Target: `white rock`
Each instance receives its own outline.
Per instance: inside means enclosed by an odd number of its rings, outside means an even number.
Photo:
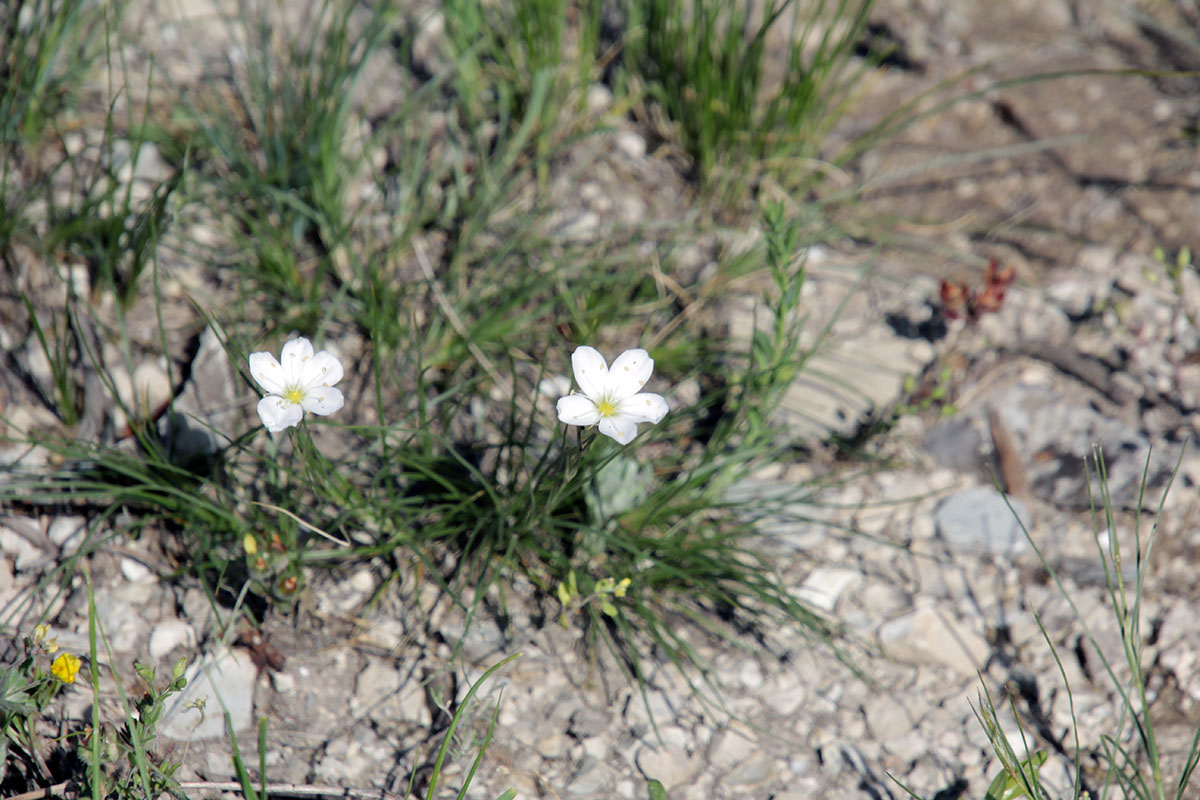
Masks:
[[[762,689],[758,694],[768,706],[770,711],[784,717],[790,717],[797,713],[808,697],[808,691],[797,669],[786,668],[766,680]]]
[[[47,529],[47,537],[57,545],[65,550],[72,550],[81,542],[86,530],[86,521],[83,517],[69,516],[57,517],[51,521]]]
[[[121,559],[119,564],[120,570],[125,579],[131,583],[147,583],[156,581],[156,577],[152,571],[140,561],[127,557]]]
[[[567,375],[556,374],[545,377],[539,382],[538,389],[543,396],[556,400],[570,393],[571,387],[571,380]]]
[[[842,593],[850,586],[860,581],[862,576],[858,571],[838,568],[818,567],[812,571],[803,584],[798,588],[797,593],[800,599],[817,609],[827,612],[832,611]]]
[[[404,640],[405,634],[403,623],[399,620],[388,616],[378,616],[370,620],[366,631],[362,638],[364,642],[388,650],[396,650]]]
[[[196,636],[192,627],[187,623],[178,619],[170,619],[162,622],[155,626],[150,635],[148,649],[152,659],[157,661],[168,654],[177,647],[184,646],[193,646],[196,641]]]
[[[383,699],[396,693],[400,688],[400,675],[391,661],[369,656],[367,666],[358,674],[355,687],[355,693],[350,703],[352,713],[358,714],[373,707]]]
[[[175,740],[186,741],[224,737],[226,732],[223,710],[228,710],[234,732],[247,730],[253,723],[253,694],[258,671],[248,654],[239,649],[222,649],[189,666],[185,674],[189,684],[165,712],[159,730],[162,735]],[[194,707],[194,703],[202,703],[203,712]]]
[[[153,411],[172,396],[172,389],[170,379],[162,365],[153,361],[146,361],[139,364],[134,370],[132,376],[133,402],[133,408],[139,411],[146,410]]]
[[[293,695],[296,691],[297,685],[294,677],[288,673],[284,672],[270,672],[272,686],[277,693],[283,695]]]
[[[1080,248],[1076,258],[1077,266],[1090,273],[1111,274],[1113,266],[1117,259],[1117,252],[1110,247],[1097,245],[1091,245]]]
[[[731,767],[741,762],[756,749],[755,738],[752,731],[747,730],[738,724],[731,728],[724,731],[710,749],[708,761],[710,765],[722,769]]]
[[[599,230],[601,221],[598,215],[591,211],[585,210],[574,214],[564,219],[554,232],[567,242],[584,242],[594,240]]]
[[[364,595],[374,590],[375,586],[375,580],[370,568],[364,568],[357,570],[350,576],[349,581],[350,586],[357,592],[364,594]]]
[[[446,45],[445,24],[445,18],[440,10],[435,10],[420,21],[418,29],[411,46],[412,57],[415,64],[431,74],[435,73],[445,66],[445,58],[442,54]]]
[[[831,337],[806,363],[806,368],[787,390],[780,406],[784,418],[801,437],[825,439],[830,433],[852,434],[873,414],[891,405],[901,396],[906,377],[920,372],[926,364],[914,358],[922,354],[912,349],[909,341],[893,334],[884,326],[872,326],[869,330]]]
[[[644,156],[646,152],[646,143],[643,137],[634,131],[624,130],[620,130],[614,136],[614,143],[618,149],[626,156],[632,159],[638,159]]]
[[[13,560],[6,555],[0,557],[0,607],[7,607],[14,597],[16,593],[16,589],[13,572]],[[4,547],[0,547],[1,552]]]
[[[602,84],[593,84],[588,87],[586,99],[588,110],[594,113],[602,112],[610,107],[613,101],[613,96],[611,90],[606,86]]]
[[[144,635],[147,624],[141,615],[142,607],[148,602],[155,585],[117,582],[115,586],[97,588],[94,594],[97,623],[106,636],[114,651],[125,653],[135,651],[139,639]]]
[[[737,677],[742,686],[748,689],[755,689],[764,683],[764,677],[761,668],[756,660],[746,659],[737,671]]]
[[[244,429],[242,387],[234,376],[233,366],[218,334],[208,327],[201,335],[199,349],[193,360],[191,376],[173,405],[175,413],[160,418],[159,427],[167,439],[172,460],[182,463],[210,455],[231,442],[234,432]]]
[[[13,561],[13,568],[18,574],[32,571],[37,567],[50,562],[50,554],[35,546],[28,540],[10,528],[0,525],[0,552]]]
[[[404,687],[399,696],[397,707],[402,720],[414,723],[420,726],[427,726],[432,720],[429,708],[426,702],[424,691],[420,685],[414,682]]]
[[[566,743],[564,735],[559,732],[543,737],[535,742],[534,746],[539,754],[548,759],[556,759],[563,755]]]

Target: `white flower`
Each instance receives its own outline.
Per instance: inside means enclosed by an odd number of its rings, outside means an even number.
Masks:
[[[257,411],[264,424],[270,432],[276,433],[299,423],[305,410],[320,415],[328,415],[342,408],[344,401],[343,394],[332,386],[343,378],[343,367],[335,357],[324,350],[314,354],[312,344],[307,338],[299,337],[288,342],[282,347],[281,363],[269,352],[254,352],[249,357],[250,373],[268,394],[258,402]]]
[[[556,401],[559,420],[570,425],[588,426],[598,423],[598,431],[625,445],[636,436],[638,422],[658,423],[669,410],[666,401],[658,394],[639,392],[652,374],[653,361],[644,349],[626,350],[608,367],[602,355],[592,347],[582,345],[571,355],[575,379],[582,393],[565,396]]]

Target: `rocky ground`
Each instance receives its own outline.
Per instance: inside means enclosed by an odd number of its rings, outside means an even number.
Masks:
[[[604,657],[591,654],[519,585],[510,593],[508,626],[481,612],[464,635],[462,612],[412,575],[365,611],[380,581],[371,566],[319,577],[294,615],[270,617],[261,643],[214,651],[212,608],[199,590],[162,579],[148,541],[125,544],[95,557],[96,606],[118,658],[193,659],[192,687],[166,723],[185,780],[228,780],[231,772],[219,718],[184,707],[216,680],[238,726],[268,717],[271,780],[403,793],[412,763],[426,758],[443,716],[439,705],[508,653],[522,654],[487,686],[487,699],[502,697],[497,731],[468,796],[488,799],[511,787],[523,798],[644,797],[644,777],[662,780],[672,798],[904,797],[892,776],[926,798],[980,797],[998,767],[975,714],[982,687],[998,698],[1011,688],[1040,748],[1053,752],[1042,774],[1066,793],[1073,729],[1086,752],[1115,728],[1120,702],[1064,598],[993,483],[997,479],[1108,657],[1120,661],[1120,649],[1089,514],[1086,465],[1093,443],[1102,446],[1117,512],[1115,536],[1130,554],[1181,455],[1183,460],[1157,529],[1144,600],[1150,685],[1168,773],[1173,776],[1200,722],[1200,637],[1193,623],[1200,458],[1183,449],[1200,416],[1200,279],[1192,267],[1175,274],[1150,254],[1160,246],[1172,260],[1200,226],[1200,169],[1194,134],[1200,101],[1192,78],[1099,74],[1095,71],[1191,69],[1200,56],[1130,6],[1062,0],[979,3],[879,0],[875,32],[898,46],[889,68],[874,74],[836,136],[849,138],[901,101],[954,76],[966,91],[1010,83],[932,112],[867,155],[848,179],[867,182],[861,236],[883,248],[829,247],[810,252],[806,308],[832,308],[870,272],[836,319],[827,346],[788,396],[781,414],[815,444],[811,455],[739,484],[737,496],[752,501],[799,481],[828,480],[819,504],[761,518],[762,544],[808,602],[846,623],[863,676],[784,630],[748,650],[695,636],[694,647],[715,666],[725,708],[700,704],[675,668],[656,664],[644,697]],[[664,213],[683,200],[682,179],[647,149],[643,130],[620,118],[610,148],[556,220],[565,236],[598,236],[606,222]],[[88,521],[61,510],[0,520],[0,602],[28,595],[30,578],[76,542]],[[1017,270],[998,312],[944,324],[937,310],[942,279],[979,286],[989,257]],[[83,650],[87,606],[77,591],[54,600],[52,616],[61,645]],[[755,295],[749,286],[717,309],[733,336],[746,335]],[[491,708],[485,702],[469,720],[467,743],[485,732]],[[149,15],[168,43],[180,23]],[[1061,672],[1034,619],[1040,619],[1061,660]],[[838,452],[816,444],[833,434],[845,444]],[[1052,80],[1009,80],[1060,71],[1072,74]],[[1074,694],[1074,727],[1063,678]]]

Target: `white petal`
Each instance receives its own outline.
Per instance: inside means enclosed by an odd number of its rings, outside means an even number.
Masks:
[[[282,349],[280,361],[289,384],[298,384],[304,372],[304,365],[313,357],[313,348],[310,341],[302,336],[287,342]]]
[[[303,412],[301,406],[290,402],[281,397],[273,395],[269,395],[260,400],[257,406],[258,413],[263,423],[271,433],[277,433],[287,428],[298,424],[302,418]]]
[[[344,398],[339,389],[321,386],[306,392],[302,401],[303,409],[319,415],[329,415],[342,408],[344,404]]]
[[[605,396],[608,382],[608,369],[604,358],[597,350],[589,346],[579,346],[572,355],[572,363],[575,379],[584,395],[594,398]]]
[[[249,357],[249,365],[251,374],[266,393],[271,394],[282,394],[286,388],[285,374],[283,368],[270,352],[254,352]]]
[[[567,424],[586,426],[594,424],[600,420],[600,415],[592,400],[583,395],[577,394],[560,398],[556,405],[559,420]]]
[[[618,414],[638,422],[658,423],[666,414],[669,408],[664,398],[657,394],[649,393],[640,393],[623,400],[618,404]]]
[[[338,383],[343,377],[343,367],[335,357],[326,351],[320,351],[306,362],[300,384],[304,389],[309,390],[320,387],[329,387]]]
[[[608,388],[616,398],[624,398],[634,395],[642,388],[649,379],[653,370],[653,360],[644,349],[634,349],[623,352],[614,362],[609,370]]]
[[[626,444],[633,440],[637,433],[636,423],[630,418],[622,416],[614,416],[601,419],[598,425],[598,430],[602,433],[609,436],[622,445]]]

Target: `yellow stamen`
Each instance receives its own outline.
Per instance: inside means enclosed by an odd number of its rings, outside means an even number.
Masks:
[[[298,388],[291,388],[284,392],[283,397],[289,402],[295,404],[300,404],[304,397],[304,393]]]
[[[609,417],[614,416],[617,412],[617,408],[616,404],[606,399],[595,402],[595,406],[601,417]]]

